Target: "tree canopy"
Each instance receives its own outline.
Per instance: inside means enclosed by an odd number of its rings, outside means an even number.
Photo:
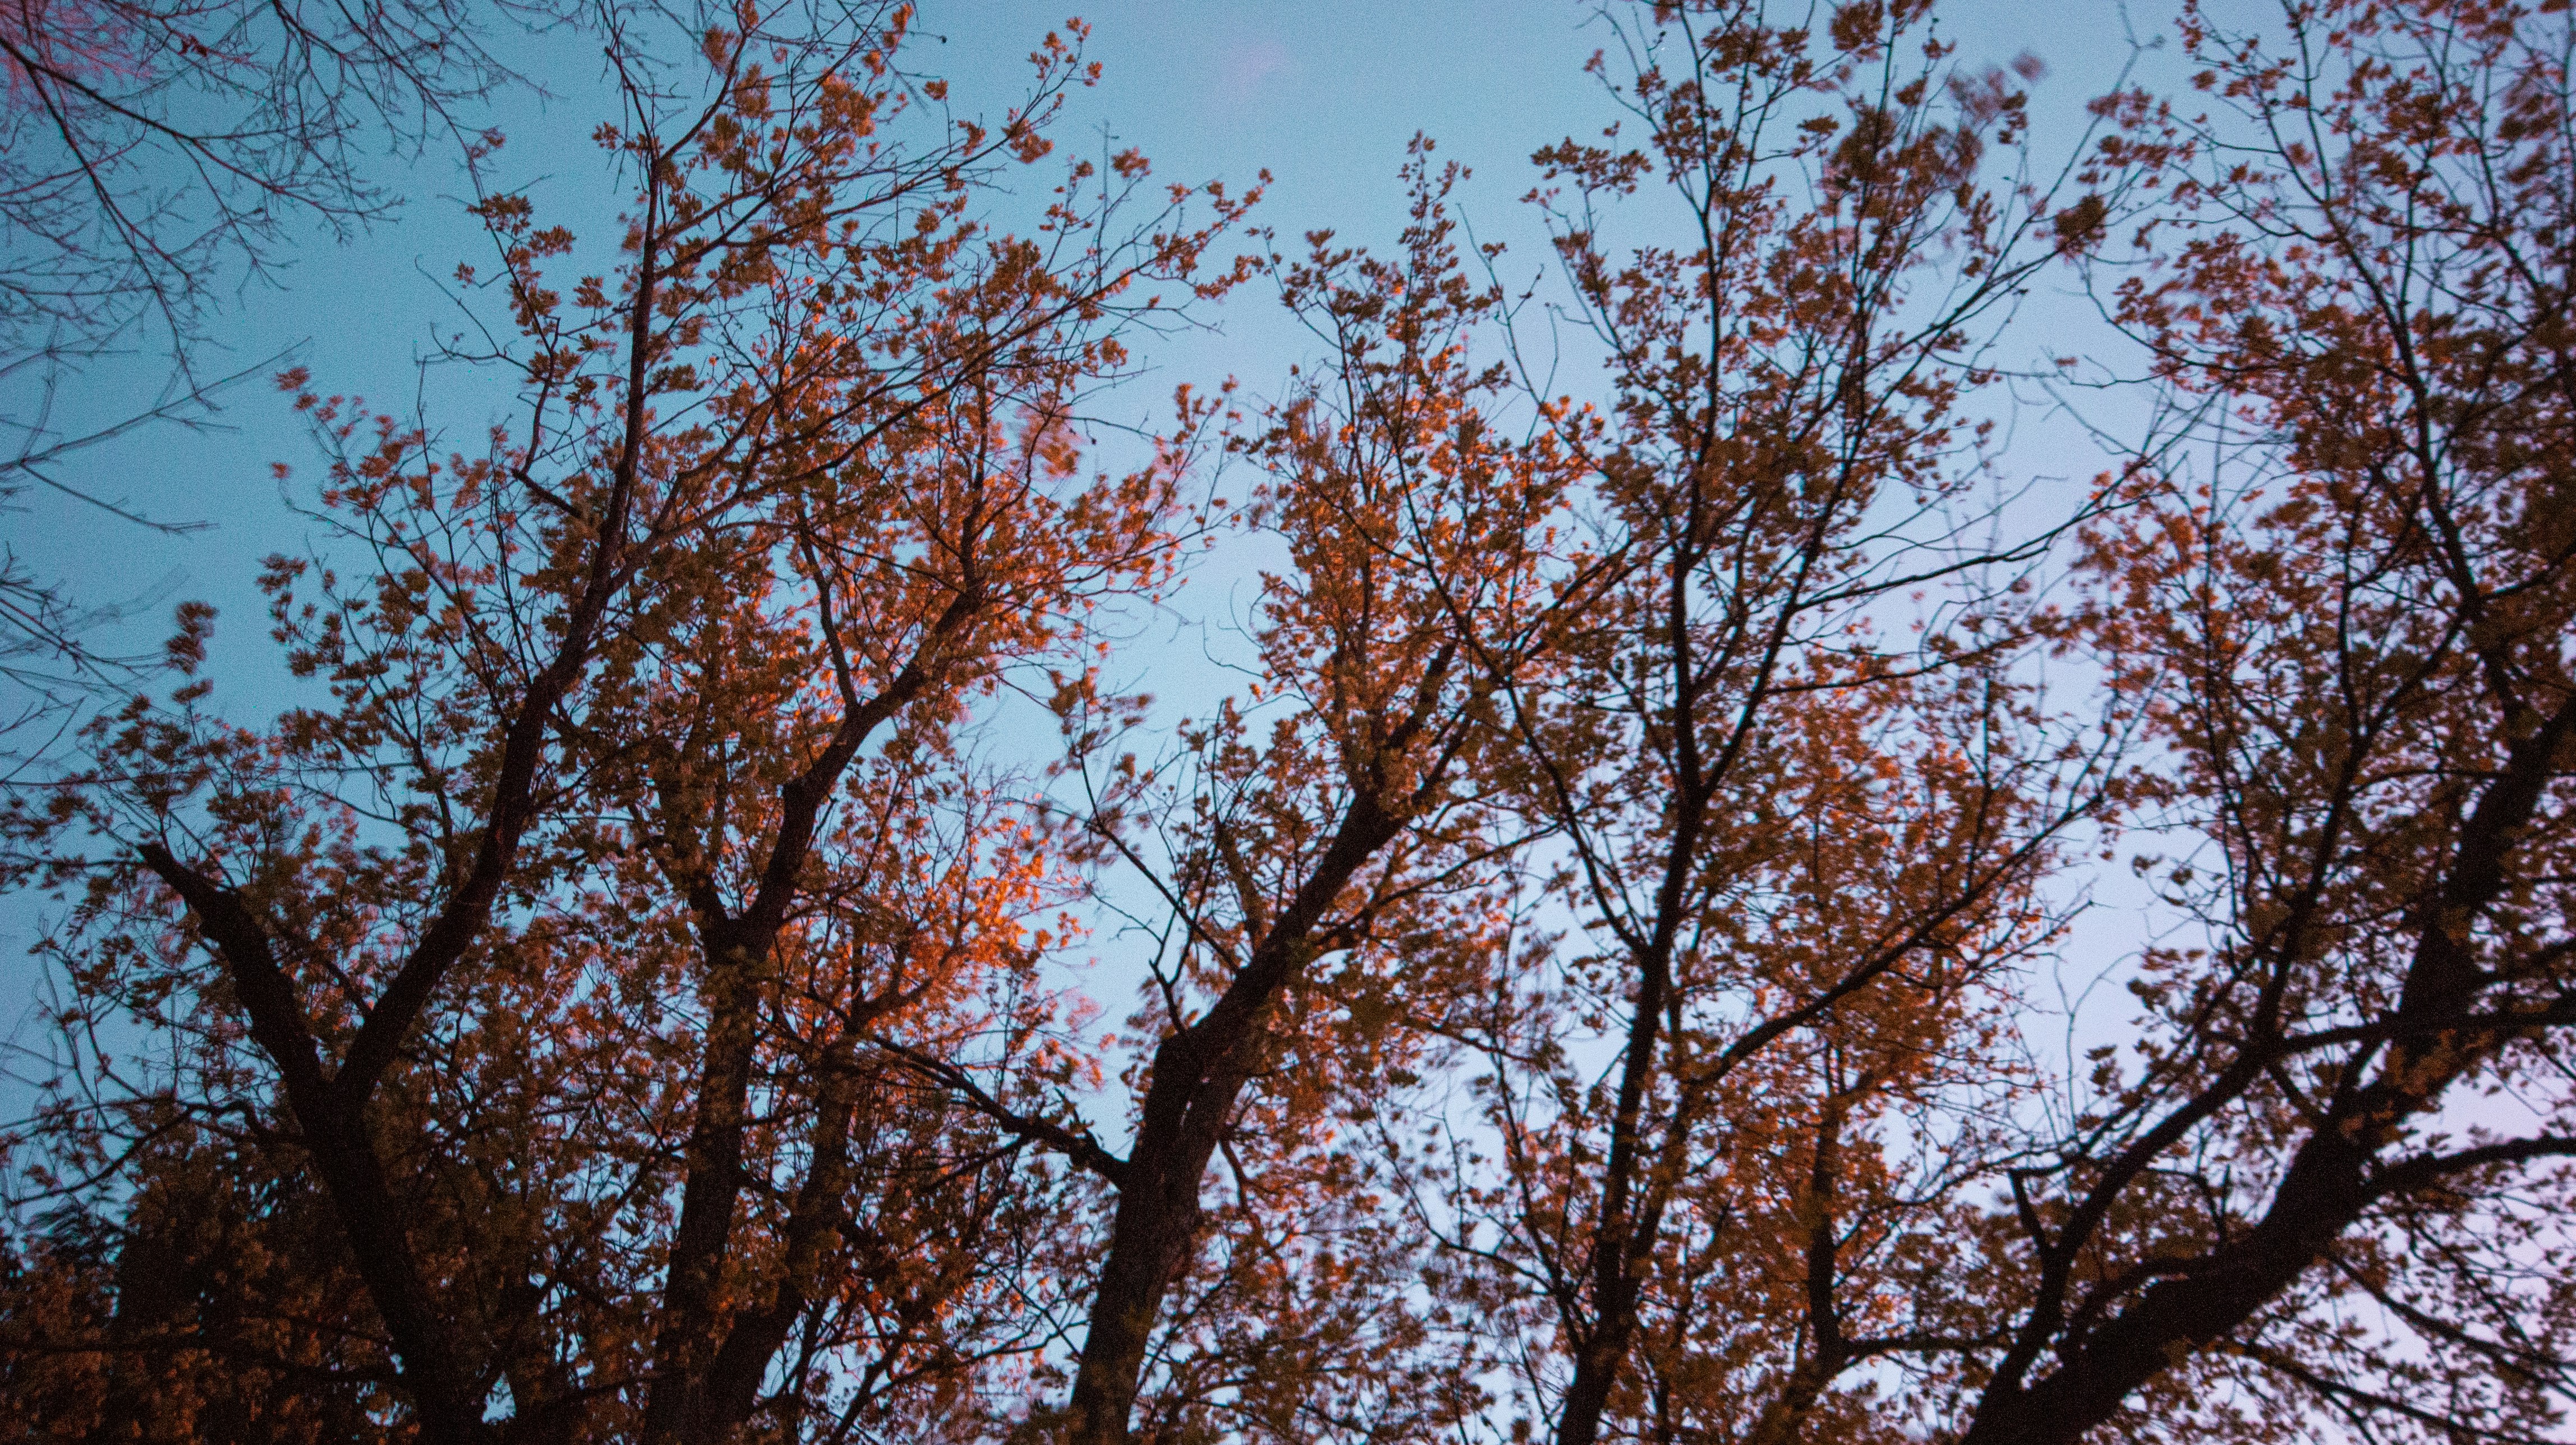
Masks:
[[[1609,4],[1599,12],[1601,127],[1538,150],[1526,205],[1553,244],[1542,280],[1465,224],[1459,172],[1426,137],[1391,174],[1410,207],[1392,248],[1264,230],[1260,184],[1170,183],[1139,153],[1058,149],[1068,96],[1094,79],[1078,21],[1039,42],[1019,93],[987,104],[928,72],[910,5],[600,16],[615,97],[595,136],[623,209],[557,215],[463,135],[488,252],[455,274],[489,325],[448,355],[515,399],[493,417],[405,415],[294,367],[276,378],[313,451],[284,461],[311,535],[260,572],[286,711],[255,716],[203,603],[181,604],[165,654],[0,799],[4,881],[51,897],[60,1067],[5,1137],[0,1386],[21,1437],[98,1440],[1846,1443],[2562,1439],[2576,1378],[2576,911],[2576,22],[2563,2],[2303,0],[2264,16],[2182,7],[2186,85],[2103,95],[2080,141],[2037,134],[2027,63],[1993,68],[1944,37],[1931,2]],[[14,126],[59,92],[150,133],[164,61],[250,12],[23,5],[0,25]],[[2072,377],[2025,304],[2043,286],[2091,296],[2125,366],[2101,476],[2045,483],[2011,439],[2034,387]],[[1100,420],[1172,328],[1278,305],[1312,341],[1279,394],[1189,377],[1142,437]],[[1258,568],[1205,706],[1146,696],[1157,639],[1211,548]],[[406,77],[375,123],[418,125],[456,87],[513,83],[491,52],[375,46],[363,24],[328,75]],[[105,251],[117,194],[45,193],[61,251],[129,291],[197,253]],[[221,70],[272,107],[319,83],[311,47]],[[2069,971],[2126,990],[2109,1036],[2045,995]],[[2152,933],[2086,908],[2114,875],[2152,896]],[[218,185],[336,184],[323,148]]]

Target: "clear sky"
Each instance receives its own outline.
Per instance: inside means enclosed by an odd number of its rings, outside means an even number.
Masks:
[[[1529,185],[1528,153],[1554,138],[1595,132],[1611,115],[1581,63],[1606,37],[1582,0],[1278,0],[1106,0],[1088,12],[1104,79],[1060,132],[1068,146],[1109,139],[1145,150],[1166,179],[1224,178],[1240,187],[1265,167],[1276,177],[1260,218],[1286,238],[1325,225],[1360,243],[1390,243],[1401,212],[1395,170],[1416,130],[1474,169],[1463,208],[1480,235],[1515,242],[1521,265],[1544,263],[1518,197]],[[191,434],[163,426],[84,454],[62,474],[76,485],[161,518],[213,524],[188,538],[161,539],[39,489],[0,524],[23,557],[93,602],[133,598],[165,585],[213,600],[240,624],[255,560],[294,539],[269,464],[310,460],[287,406],[262,386],[233,390],[219,431]],[[384,172],[405,200],[397,219],[342,244],[317,234],[297,251],[281,285],[248,285],[217,325],[213,372],[292,352],[326,389],[407,401],[418,384],[416,357],[457,315],[437,282],[483,247],[462,214],[455,168],[435,158]],[[2037,93],[2041,149],[2074,140],[2081,103],[2110,84],[2129,55],[2121,9],[2105,0],[1987,0],[1946,6],[1942,25],[1962,42],[1965,59],[2002,63],[2027,50],[2049,65]],[[557,95],[544,106],[510,105],[497,118],[511,137],[501,169],[576,227],[614,213],[599,155],[585,138],[608,99],[587,41],[560,35],[524,43],[532,67]],[[1063,5],[1016,0],[930,0],[914,63],[953,76],[962,108],[996,111],[1015,94],[1033,43],[1062,19]],[[1236,375],[1260,391],[1305,354],[1301,339],[1253,287],[1214,317],[1222,331],[1152,348],[1147,359],[1170,381]],[[165,373],[148,351],[71,383],[55,400],[54,429],[67,435],[149,404]],[[439,420],[470,433],[485,419],[470,402]],[[0,407],[26,417],[31,397],[0,392]],[[156,639],[165,610],[153,608],[138,638]]]
[[[1514,242],[1518,264],[1535,269],[1544,257],[1516,199],[1529,185],[1528,153],[1567,134],[1593,135],[1613,115],[1581,65],[1607,34],[1575,0],[1107,0],[1087,11],[1105,78],[1060,133],[1066,143],[1141,147],[1165,178],[1246,184],[1265,166],[1276,178],[1261,219],[1286,238],[1321,225],[1361,243],[1391,243],[1403,204],[1394,174],[1416,130],[1474,169],[1462,207],[1480,235]],[[284,398],[256,384],[232,392],[218,431],[154,429],[85,453],[61,472],[73,484],[164,519],[212,524],[184,537],[160,537],[38,488],[0,526],[22,559],[90,604],[152,598],[133,625],[101,634],[103,644],[151,647],[165,631],[168,605],[186,596],[218,604],[217,674],[274,676],[251,579],[263,554],[298,550],[304,525],[282,506],[270,464],[313,462]],[[421,385],[416,359],[457,316],[437,281],[482,247],[463,215],[454,167],[436,160],[385,172],[406,199],[398,219],[342,244],[315,235],[278,285],[245,288],[217,326],[216,372],[291,353],[323,388],[406,404]],[[1943,24],[1971,62],[2002,64],[2027,51],[2049,66],[2036,94],[2040,150],[2061,152],[2077,138],[2083,102],[2110,85],[2131,56],[2126,15],[2107,0],[1986,0],[1946,6]],[[502,167],[580,231],[585,210],[604,233],[616,204],[587,131],[608,113],[594,49],[573,35],[527,41],[528,65],[557,95],[542,107],[519,102],[496,118],[512,137]],[[1017,93],[1028,53],[1070,0],[929,0],[913,64],[952,77],[961,109],[997,113]],[[1221,329],[1150,349],[1157,381],[1139,393],[1139,412],[1172,382],[1238,376],[1257,394],[1275,386],[1309,346],[1256,286],[1215,315]],[[54,422],[67,435],[149,404],[165,373],[150,353],[84,377],[55,399]],[[22,952],[33,920],[25,900],[0,900],[0,1036],[20,1012],[32,978]],[[471,436],[494,414],[472,395],[431,391],[439,424]],[[2034,455],[2019,459],[2031,474],[2090,474],[2091,458]],[[280,697],[227,681],[234,712],[247,718]],[[2164,6],[2142,2],[2135,26],[2151,35]],[[33,397],[0,392],[0,409],[26,417]]]

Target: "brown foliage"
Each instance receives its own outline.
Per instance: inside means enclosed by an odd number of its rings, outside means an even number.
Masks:
[[[2576,1286],[2565,1265],[2576,526],[2569,521],[2576,216],[2566,6],[2319,4],[2259,40],[2184,15],[2201,100],[2115,94],[2061,194],[2030,184],[2022,81],[1961,66],[1919,0],[1794,19],[1752,0],[1618,8],[1596,70],[1629,129],[1538,153],[1562,309],[1603,369],[1592,392],[1540,388],[1535,317],[1451,214],[1458,174],[1417,141],[1400,246],[1381,257],[1322,233],[1229,266],[1214,257],[1250,198],[1051,159],[1045,128],[1084,68],[1078,26],[1039,49],[1029,100],[990,128],[944,118],[945,87],[906,70],[911,15],[737,17],[696,37],[702,90],[621,49],[625,116],[599,133],[632,198],[608,247],[505,192],[480,199],[515,339],[484,357],[522,402],[478,450],[288,377],[329,461],[317,553],[268,564],[274,633],[309,702],[260,728],[213,710],[202,609],[184,611],[170,664],[192,678],[96,724],[83,772],[11,804],[12,868],[64,890],[67,1070],[16,1143],[0,1381],[39,1431],[94,1439],[1233,1440],[2073,1441],[2084,1437],[2538,1439],[2561,1427]],[[2011,491],[1995,362],[2037,277],[2078,266],[2147,360],[2160,430],[2082,496]],[[1100,470],[1084,401],[1127,372],[1131,339],[1262,271],[1320,346],[1285,396],[1190,392],[1126,474]],[[1202,540],[1260,559],[1228,697],[1178,723],[1115,681]],[[2129,843],[2174,926],[2120,961],[2068,959],[2084,867]],[[2140,1012],[2118,1041],[2060,1060],[2040,971],[2074,962],[2125,982]],[[1104,1021],[1075,969],[1100,962],[1141,977],[1133,1009]],[[1011,232],[996,182],[1054,165],[1061,183]],[[1258,475],[1239,507],[1201,491],[1221,465]],[[1061,751],[995,741],[1030,716],[1056,724]]]

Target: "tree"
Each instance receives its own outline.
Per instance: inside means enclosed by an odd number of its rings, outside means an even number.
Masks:
[[[1563,675],[1506,690],[1526,810],[1552,840],[1540,886],[1567,924],[1523,975],[1524,1010],[1467,1007],[1499,1176],[1460,1194],[1456,1246],[1484,1257],[1536,1340],[1517,1345],[1527,1396],[1568,1445],[1622,1431],[1785,1440],[1839,1409],[1828,1390],[1897,1348],[1921,1239],[1951,1226],[1943,1185],[1965,1173],[1947,1111],[2016,1086],[2011,1062],[1993,1056],[2016,969],[2054,937],[2053,910],[2036,890],[2059,833],[2102,799],[2102,776],[2014,674],[2026,571],[2045,554],[2046,530],[1998,544],[1987,429],[1971,412],[1989,333],[2055,248],[2044,197],[1991,176],[2021,142],[2023,98],[2006,75],[1957,75],[1923,5],[1844,6],[1822,32],[1773,20],[1762,5],[1713,4],[1614,14],[1625,72],[1594,62],[1644,141],[1564,142],[1537,155],[1572,300],[1606,360],[1605,432],[1581,444],[1590,550],[1619,564]],[[1619,257],[1609,236],[1636,209],[1652,215],[1649,243]],[[1930,588],[1945,610],[1902,632],[1903,602]]]
[[[1171,820],[1148,849],[1126,836],[1120,813],[1155,801],[1106,786],[1086,825],[1147,878],[1158,905],[1153,998],[1129,1027],[1156,1042],[1134,1071],[1133,1143],[1122,1158],[1086,1145],[1082,1156],[1116,1191],[1069,1399],[1065,1438],[1088,1445],[1125,1440],[1166,1302],[1193,1272],[1204,1279],[1159,1353],[1171,1375],[1150,1434],[1157,1438],[1216,1428],[1184,1345],[1223,1357],[1225,1308],[1258,1310],[1270,1336],[1254,1357],[1281,1370],[1308,1312],[1333,1310],[1295,1283],[1265,1297],[1247,1258],[1331,1269],[1296,1243],[1341,1196],[1365,1187],[1329,1151],[1354,1102],[1381,1092],[1417,1050],[1395,1027],[1399,1015],[1476,988],[1487,970],[1497,841],[1490,800],[1501,738],[1494,710],[1502,690],[1547,668],[1563,615],[1591,600],[1579,560],[1559,556],[1553,532],[1572,473],[1566,452],[1545,432],[1517,442],[1488,420],[1504,374],[1472,364],[1468,333],[1500,300],[1465,277],[1443,201],[1457,173],[1435,173],[1421,142],[1406,170],[1414,201],[1399,263],[1370,258],[1317,232],[1304,259],[1273,258],[1285,299],[1331,347],[1331,365],[1248,446],[1272,474],[1256,513],[1285,545],[1289,566],[1264,578],[1254,697],[1275,713],[1265,740],[1233,705],[1186,737],[1186,770],[1148,815]],[[1294,1370],[1275,1382],[1217,1371],[1232,1411],[1291,1434],[1319,1413],[1453,1411],[1460,1392],[1419,1376],[1387,1385],[1362,1363],[1355,1406],[1326,1383],[1346,1372],[1312,1357],[1305,1339]],[[1239,1197],[1219,1231],[1204,1227],[1206,1175],[1222,1147]],[[1410,1342],[1401,1327],[1395,1341],[1361,1328],[1342,1351]],[[1372,1401],[1381,1388],[1433,1398]],[[1233,1267],[1200,1258],[1217,1245]]]
[[[58,849],[48,875],[87,882],[68,934],[82,1008],[124,1011],[176,1041],[164,1067],[100,1103],[70,1098],[42,1122],[55,1158],[96,1172],[36,1175],[67,1239],[108,1208],[129,1149],[170,1151],[269,1230],[328,1216],[334,1301],[323,1354],[272,1360],[260,1335],[194,1326],[155,1336],[31,1343],[276,1364],[428,1439],[728,1438],[748,1422],[793,1435],[816,1410],[852,1420],[898,1397],[971,1411],[980,1366],[1023,1349],[1013,1253],[1046,1254],[1007,1144],[952,1121],[875,1044],[886,1036],[949,1055],[982,1039],[1041,1073],[1062,1053],[1033,970],[1056,882],[1052,846],[982,789],[960,728],[1007,674],[1080,647],[1090,607],[1166,577],[1197,404],[1183,397],[1180,431],[1133,475],[1086,477],[1073,425],[1084,390],[1124,365],[1118,327],[1157,312],[1151,285],[1223,289],[1198,260],[1242,203],[1212,190],[1208,225],[1180,225],[1186,191],[1155,192],[1139,156],[1071,165],[1029,238],[988,229],[973,208],[998,167],[1039,164],[1060,96],[1089,76],[1069,38],[1048,37],[1028,101],[995,127],[944,118],[945,86],[900,67],[909,9],[754,13],[697,37],[701,81],[631,45],[616,50],[625,113],[599,136],[633,188],[613,275],[575,273],[576,238],[514,192],[478,202],[500,262],[489,284],[511,311],[517,341],[470,360],[516,379],[521,408],[479,453],[445,452],[432,429],[284,380],[333,460],[314,515],[355,558],[272,558],[270,619],[294,672],[328,693],[263,730],[220,722],[200,681],[100,721],[81,787],[13,807],[21,839]],[[175,653],[193,666],[211,617],[189,609]],[[157,1245],[147,1230],[114,1230],[122,1260]],[[299,1205],[242,1198],[264,1176]],[[207,1156],[255,1157],[246,1178]],[[194,985],[201,947],[221,972]]]
[[[2274,34],[2232,32],[2192,7],[2182,27],[2207,112],[2191,115],[2139,93],[2114,97],[2102,170],[2152,178],[2167,196],[2137,240],[2154,267],[2119,282],[2116,314],[2151,346],[2160,378],[2195,407],[2206,470],[2142,469],[2085,551],[2086,589],[2065,620],[2160,746],[2143,820],[2174,857],[2139,857],[2202,934],[2143,957],[2139,1040],[2101,1053],[2088,1100],[2065,1129],[2033,1138],[1971,1305],[2001,1324],[1963,1355],[1963,1441],[2071,1441],[2094,1431],[2271,1438],[2323,1417],[2371,1437],[2525,1439],[2559,1429],[2570,1380],[2566,1208],[2569,904],[2571,676],[2570,431],[2576,374],[2567,314],[2576,242],[2566,6],[2324,4],[2288,7]]]

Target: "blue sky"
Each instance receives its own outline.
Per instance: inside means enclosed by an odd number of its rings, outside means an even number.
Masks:
[[[1417,130],[1474,170],[1462,207],[1480,236],[1512,242],[1518,266],[1543,265],[1539,237],[1515,200],[1529,187],[1528,153],[1567,134],[1593,135],[1612,115],[1581,63],[1608,35],[1581,2],[1433,0],[1112,0],[1086,11],[1104,82],[1080,99],[1060,134],[1066,144],[1141,147],[1164,178],[1248,184],[1263,167],[1276,177],[1260,218],[1285,238],[1324,225],[1360,243],[1391,244],[1403,207],[1395,171]],[[170,602],[203,597],[221,610],[214,663],[237,716],[261,714],[282,698],[252,679],[275,676],[251,579],[263,554],[299,550],[304,525],[282,505],[270,464],[312,462],[285,399],[254,384],[234,390],[215,430],[152,429],[84,453],[61,473],[69,482],[162,519],[211,524],[183,537],[160,537],[38,488],[0,526],[21,558],[89,603],[152,599],[104,644],[149,647],[164,633]],[[289,353],[325,388],[406,404],[423,385],[416,359],[457,316],[437,281],[481,250],[454,167],[435,159],[383,171],[405,200],[397,218],[343,244],[312,236],[278,284],[243,288],[218,323],[206,370],[221,372]],[[2110,85],[2130,54],[2121,10],[2102,0],[1993,0],[1950,6],[1943,23],[1971,62],[2001,64],[2030,51],[2050,68],[2036,92],[2042,152],[2074,142],[2083,101]],[[542,106],[515,101],[494,118],[511,136],[501,170],[580,231],[586,214],[605,224],[617,204],[587,133],[606,113],[607,92],[588,41],[563,34],[526,41],[527,66],[557,94]],[[913,64],[952,77],[961,109],[997,113],[1018,92],[1028,50],[1065,15],[1062,0],[934,0],[924,7]],[[1217,328],[1149,348],[1154,379],[1135,393],[1140,416],[1173,382],[1238,376],[1256,394],[1273,390],[1310,345],[1255,285],[1213,315]],[[56,426],[70,434],[149,404],[165,373],[148,352],[68,385],[56,402]],[[27,899],[0,900],[0,1036],[20,1014],[34,975],[23,951],[35,917]],[[2014,464],[2027,474],[2088,475],[2099,466],[2060,427],[2036,426]],[[432,378],[433,419],[461,434],[479,433],[496,403]],[[2064,297],[2038,301],[2078,326],[2090,310]],[[30,397],[0,394],[0,406],[25,417]],[[2141,6],[2137,25],[2150,33],[2161,7]]]
[[[1403,204],[1395,174],[1409,136],[1420,130],[1473,170],[1463,208],[1480,235],[1512,241],[1521,266],[1544,264],[1518,196],[1529,186],[1528,153],[1557,137],[1596,132],[1610,114],[1581,63],[1607,37],[1584,3],[1316,0],[1257,5],[1231,0],[1112,0],[1087,12],[1104,83],[1080,99],[1060,133],[1067,145],[1136,145],[1169,180],[1223,178],[1239,188],[1265,167],[1276,177],[1259,218],[1285,238],[1324,225],[1359,243],[1391,243]],[[61,474],[75,485],[165,519],[213,524],[185,538],[161,539],[39,490],[0,525],[39,571],[67,579],[90,601],[130,598],[164,586],[213,600],[238,624],[256,559],[294,539],[269,464],[310,457],[283,399],[255,384],[232,391],[218,430],[190,434],[163,426],[84,454]],[[316,234],[297,250],[279,285],[246,285],[218,322],[206,370],[223,372],[289,352],[327,389],[407,401],[419,384],[415,359],[457,316],[437,281],[483,248],[461,211],[461,178],[435,157],[382,172],[405,200],[396,218],[342,244]],[[2001,63],[2030,50],[2051,67],[2038,92],[2043,144],[2072,140],[2081,102],[2111,82],[2128,53],[2116,7],[2096,0],[1994,0],[1953,7],[1943,22],[1971,58]],[[495,118],[512,137],[500,168],[575,227],[615,207],[598,154],[585,138],[608,99],[587,41],[559,35],[526,42],[530,66],[557,94],[546,105],[510,104]],[[1028,50],[1062,19],[1062,5],[1014,0],[926,5],[914,63],[953,76],[962,108],[997,111],[1016,93]],[[1306,344],[1255,286],[1213,316],[1220,329],[1149,349],[1158,382],[1236,375],[1256,391],[1272,388]],[[64,434],[148,406],[165,373],[148,351],[66,385],[54,408]],[[457,397],[442,421],[471,432],[485,420],[476,403]],[[154,608],[137,637],[156,638],[165,612]],[[26,416],[27,396],[0,394],[0,405]]]

